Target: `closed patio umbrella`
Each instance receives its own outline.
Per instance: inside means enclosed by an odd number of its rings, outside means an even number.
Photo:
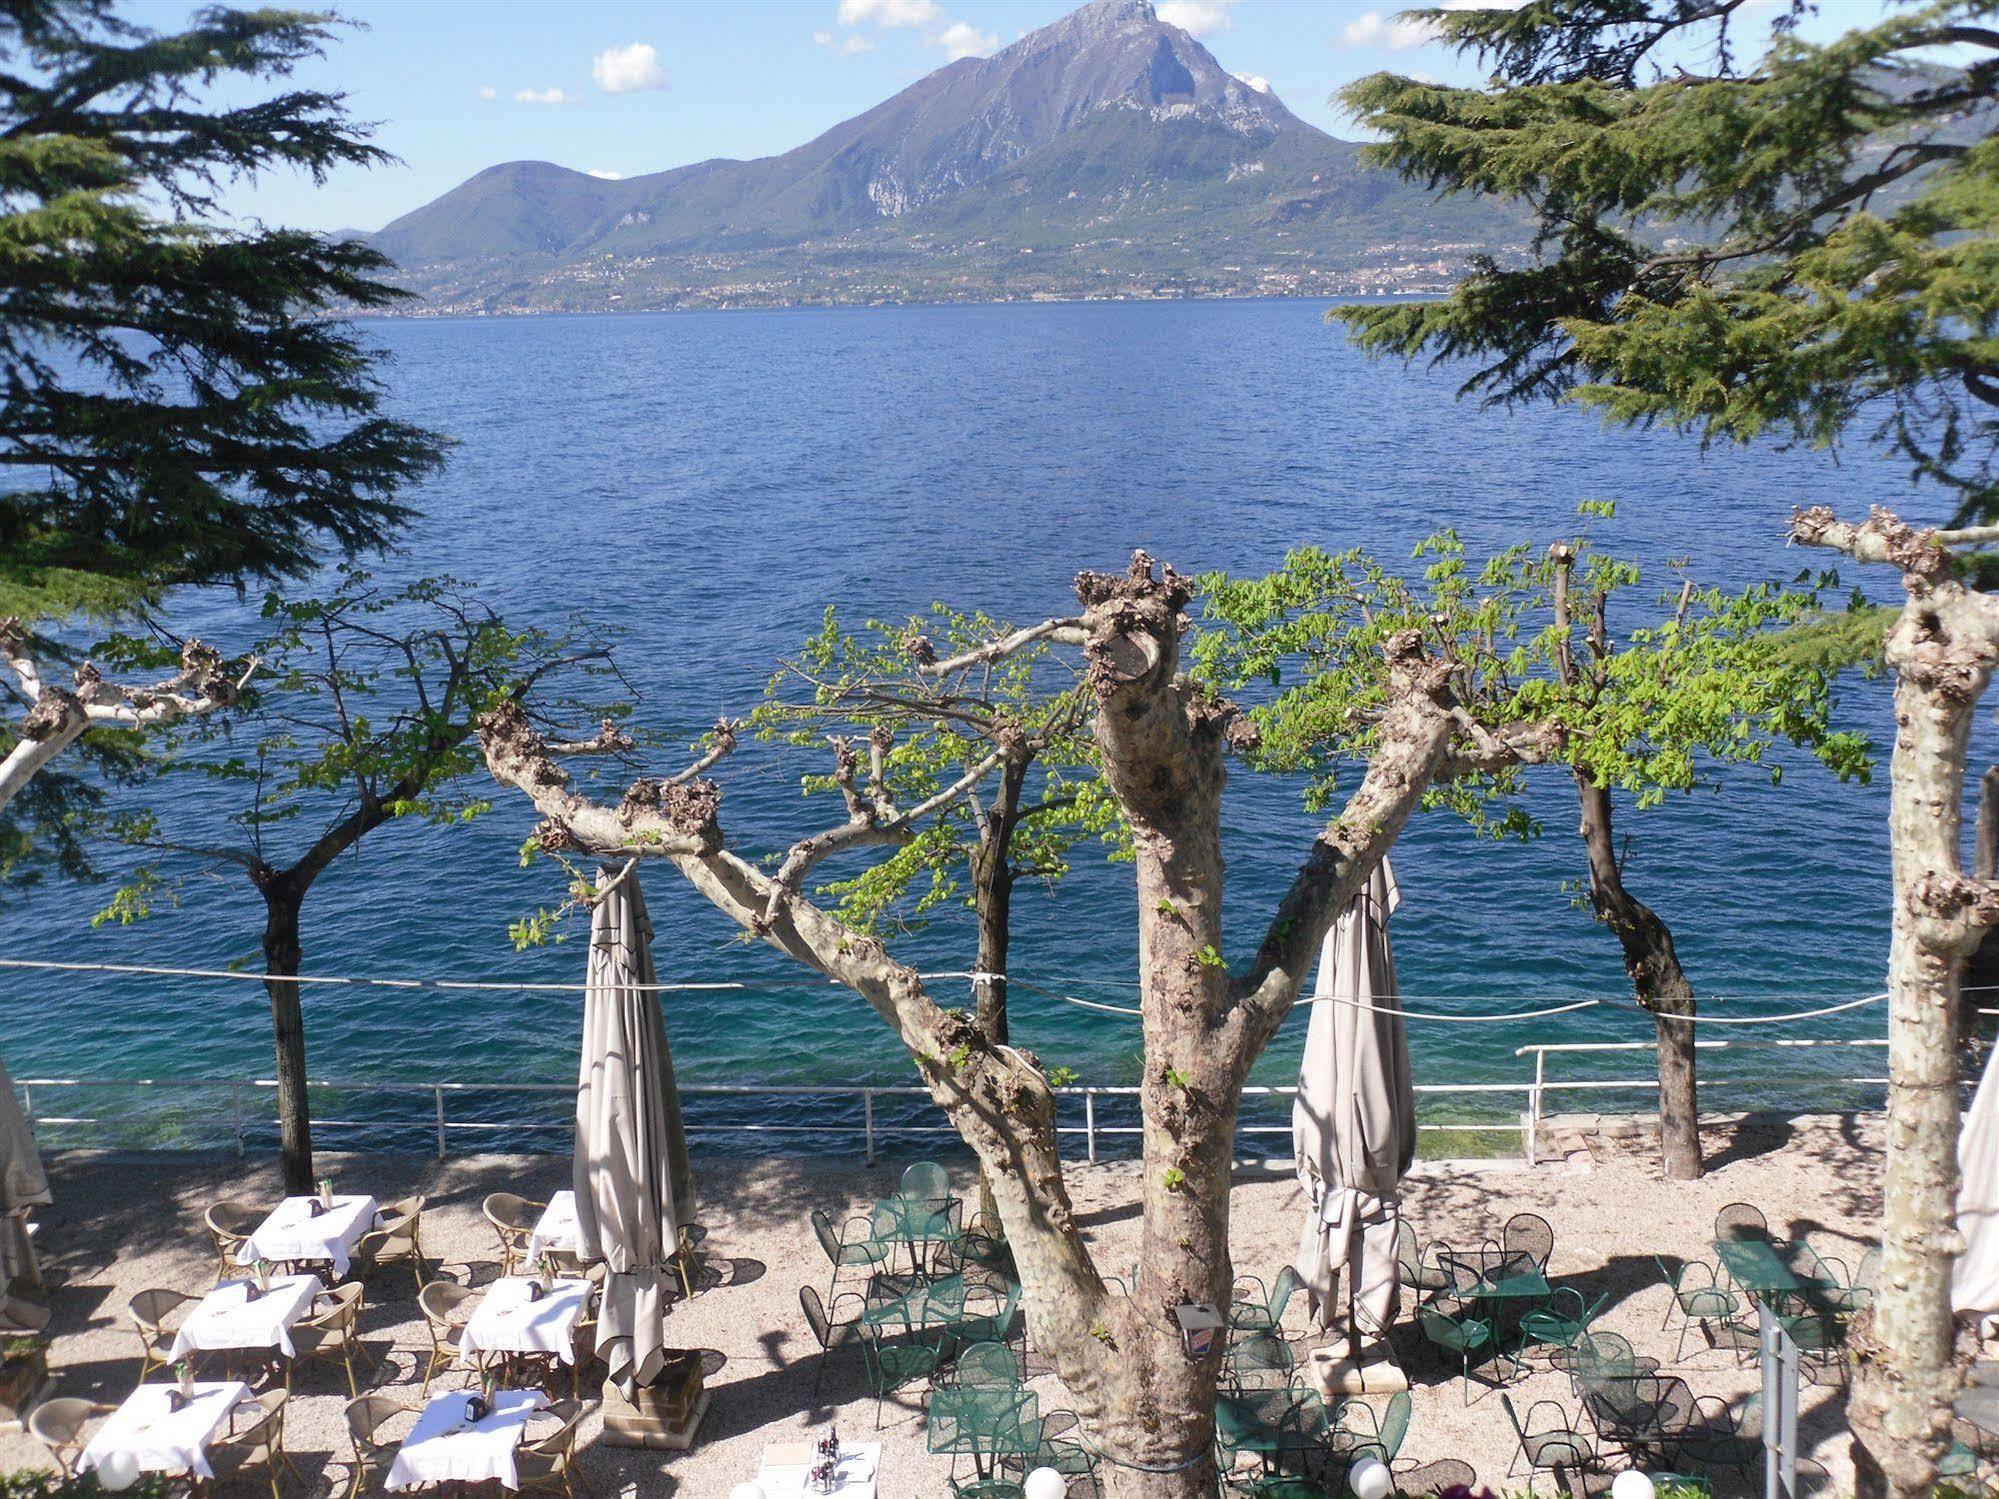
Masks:
[[[627,1398],[662,1372],[667,1291],[681,1228],[693,1219],[693,1191],[683,1123],[658,994],[651,950],[652,932],[633,865],[620,872],[599,874],[593,907],[578,1094],[574,1174],[579,1242],[583,1257],[607,1263],[597,1342],[613,1383]]]
[[[53,1200],[31,1128],[18,1102],[10,1075],[0,1062],[0,1304],[8,1301],[16,1292],[40,1293],[41,1279],[31,1239],[27,1231],[27,1217],[34,1207]],[[19,1322],[25,1309],[7,1305],[4,1321]]]
[[[1970,1108],[1962,1122],[1958,1154],[1961,1178],[1957,1209],[1958,1226],[1966,1244],[1954,1267],[1952,1298],[1958,1316],[1999,1316],[1999,1067],[1994,1066],[1999,1048],[1988,1059]]]
[[[1413,1161],[1416,1135],[1413,1086],[1387,923],[1400,898],[1392,870],[1386,858],[1329,931],[1322,949],[1293,1118],[1296,1167],[1309,1207],[1296,1265],[1317,1325],[1328,1328],[1335,1321],[1333,1293],[1341,1265],[1347,1266],[1353,1346],[1357,1357],[1361,1331],[1384,1333],[1395,1315],[1398,1292],[1395,1255],[1400,1180]]]

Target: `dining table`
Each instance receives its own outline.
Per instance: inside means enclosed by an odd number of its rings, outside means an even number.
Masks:
[[[460,1484],[496,1483],[509,1490],[518,1488],[516,1454],[531,1420],[550,1404],[541,1389],[498,1390],[486,1399],[489,1409],[474,1420],[476,1391],[447,1391],[430,1399],[401,1445],[383,1482],[386,1489],[397,1491],[441,1483]]]
[[[304,1273],[273,1276],[261,1289],[253,1277],[220,1281],[182,1320],[167,1356],[172,1363],[200,1352],[266,1351],[290,1359],[294,1354],[290,1330],[309,1313],[325,1286],[316,1274]]]
[[[809,1499],[823,1491],[807,1489],[809,1477],[816,1460],[813,1442],[791,1442],[772,1444],[763,1448],[757,1482],[765,1499]],[[841,1443],[836,1461],[833,1492],[845,1499],[875,1499],[883,1447],[879,1442]]]
[[[379,1205],[371,1195],[333,1195],[330,1207],[315,1195],[284,1198],[236,1250],[236,1263],[248,1267],[260,1260],[282,1264],[323,1263],[330,1266],[334,1278],[344,1277],[351,1267],[353,1251],[364,1235],[374,1227]]]
[[[587,1313],[595,1288],[588,1280],[576,1277],[556,1278],[545,1289],[537,1276],[508,1276],[490,1283],[466,1322],[460,1337],[460,1362],[480,1368],[488,1356],[496,1354],[511,1362],[526,1358],[546,1358],[572,1367],[577,1361],[577,1328]]]
[[[573,1190],[560,1190],[551,1195],[528,1239],[527,1258],[531,1264],[539,1260],[544,1253],[552,1250],[580,1257],[580,1231],[576,1195]]]
[[[116,1453],[128,1456],[139,1471],[186,1475],[199,1481],[214,1477],[206,1451],[224,1432],[238,1406],[252,1399],[248,1385],[239,1380],[194,1382],[185,1395],[172,1383],[141,1383],[106,1419],[86,1445],[78,1461],[78,1472],[94,1471]]]

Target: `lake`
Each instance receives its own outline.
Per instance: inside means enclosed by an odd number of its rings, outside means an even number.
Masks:
[[[370,331],[394,353],[395,411],[457,438],[449,469],[416,497],[424,515],[381,576],[460,575],[517,621],[585,617],[622,624],[621,665],[645,697],[639,718],[684,740],[755,701],[774,658],[813,629],[830,600],[852,619],[917,611],[936,598],[1022,622],[1066,609],[1078,568],[1119,568],[1137,545],[1185,570],[1263,571],[1296,544],[1365,545],[1397,559],[1439,523],[1455,524],[1474,552],[1572,532],[1580,499],[1617,500],[1616,545],[1656,563],[1682,556],[1702,583],[1741,584],[1826,562],[1783,545],[1792,505],[1825,501],[1853,515],[1882,500],[1933,517],[1943,502],[1880,459],[1758,449],[1709,452],[1673,433],[1611,432],[1575,410],[1483,411],[1453,400],[1457,375],[1362,360],[1312,301],[1274,301],[924,307],[376,323]],[[1781,791],[1759,770],[1730,772],[1725,789],[1624,819],[1631,887],[1670,920],[1696,987],[1742,1014],[1856,997],[1880,987],[1888,939],[1884,764],[1872,787],[1844,786],[1791,753]],[[1546,832],[1529,844],[1481,844],[1444,813],[1420,817],[1395,854],[1404,899],[1393,933],[1410,1010],[1471,1015],[1624,991],[1615,942],[1574,901],[1583,861],[1558,771],[1533,796]],[[515,857],[534,816],[508,791],[487,818],[458,829],[390,826],[320,881],[306,907],[307,971],[547,982],[582,978],[581,942],[514,954],[507,922],[559,897],[559,875]],[[667,1023],[684,1082],[910,1082],[900,1050],[861,1002],[751,947],[662,868],[647,879],[663,979],[749,983],[750,989],[666,995]],[[263,1077],[270,1068],[266,1003],[253,983],[3,974],[0,1049],[16,1075]],[[310,989],[307,1034],[316,1077],[572,1082],[579,1022],[574,994]],[[1014,1039],[1095,1083],[1129,1083],[1137,1061],[1135,1022],[1054,997],[1130,1002],[1134,953],[1130,871],[1086,858],[1058,893],[1023,888],[1015,930]],[[179,907],[126,930],[89,927],[108,890],[51,887],[0,909],[0,955],[219,967],[255,954],[262,910],[243,881],[190,867]],[[1532,1068],[1513,1051],[1526,1043],[1647,1039],[1651,1025],[1626,1002],[1532,1023],[1411,1025],[1418,1083],[1521,1080]],[[1237,774],[1229,798],[1229,932],[1246,950],[1313,832],[1293,785]],[[800,805],[796,765],[751,749],[722,768],[728,826],[745,848],[775,850],[826,813]],[[325,1143],[424,1143],[430,1102],[332,1099],[324,1114],[369,1122]],[[529,1111],[559,1141],[563,1098],[454,1097],[453,1119],[513,1125]],[[949,918],[903,944],[929,968],[969,968],[970,926]],[[239,648],[254,630],[226,599],[190,598],[179,622]],[[158,1103],[160,1139],[208,1138],[228,1104],[212,1094],[185,1111]],[[1891,725],[1885,683],[1846,683],[1842,715],[1884,741]],[[808,1131],[845,1127],[854,1110],[800,1098],[759,1109]],[[1431,1119],[1503,1116],[1520,1101],[1428,1098]],[[1263,1063],[1261,1082],[1291,1080],[1303,1013]],[[1818,1034],[1880,1034],[1879,1006],[1838,1017]],[[162,809],[200,821],[193,801]]]

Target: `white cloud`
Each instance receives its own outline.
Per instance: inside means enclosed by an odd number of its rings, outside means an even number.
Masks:
[[[588,170],[586,174],[591,177],[603,180],[615,181],[623,179],[624,174],[618,171],[605,169],[594,168]]]
[[[1260,94],[1270,94],[1271,86],[1268,79],[1260,75],[1241,73],[1235,73],[1231,75],[1254,91]]]
[[[498,99],[498,90],[492,86],[482,86],[477,91],[477,97],[484,101],[490,102]]]
[[[850,27],[870,23],[883,28],[934,26],[948,19],[935,0],[839,0],[837,16],[840,25]]]
[[[1369,9],[1344,27],[1341,35],[1344,44],[1351,47],[1382,47],[1392,51],[1407,50],[1426,45],[1438,39],[1438,33],[1432,25]],[[1526,0],[1442,0],[1441,9],[1459,11],[1484,9],[1507,10],[1518,9]]]
[[[995,49],[999,40],[996,34],[981,32],[969,22],[957,21],[948,26],[934,38],[934,44],[946,52],[949,60],[954,61],[967,57],[983,57]]]
[[[516,91],[513,96],[515,102],[542,105],[558,105],[568,102],[570,96],[558,86],[545,89],[524,89]]]
[[[839,56],[848,57],[859,55],[873,50],[875,45],[872,39],[857,32],[850,32],[844,38],[836,39],[832,32],[818,31],[813,33],[812,39],[816,45],[836,51]]]
[[[651,44],[635,42],[609,48],[595,57],[592,66],[592,76],[600,88],[612,95],[667,88],[668,82],[656,48]]]
[[[1232,29],[1230,9],[1236,0],[1158,0],[1155,9],[1159,19],[1197,36]]]

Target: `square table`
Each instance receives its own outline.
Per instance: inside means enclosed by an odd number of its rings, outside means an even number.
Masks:
[[[207,1293],[182,1322],[167,1358],[171,1363],[193,1352],[270,1349],[291,1357],[294,1352],[289,1330],[307,1313],[324,1286],[317,1275],[307,1274],[272,1276],[267,1291],[256,1293],[253,1279],[226,1280]]]
[[[353,1250],[363,1236],[375,1226],[377,1202],[368,1195],[335,1195],[331,1208],[315,1213],[317,1197],[289,1197],[282,1201],[237,1250],[237,1263],[249,1266],[259,1259],[281,1262],[328,1262],[336,1277],[344,1276],[350,1267]]]
[[[576,1199],[573,1189],[553,1193],[528,1240],[527,1255],[531,1264],[545,1252],[552,1249],[580,1256],[580,1241]]]
[[[166,1383],[141,1384],[116,1409],[86,1446],[78,1462],[78,1472],[94,1470],[114,1451],[132,1455],[141,1471],[189,1474],[202,1480],[214,1477],[206,1451],[228,1424],[235,1409],[253,1397],[245,1382],[195,1382],[191,1402],[177,1411],[170,1410],[170,1395],[178,1386]]]
[[[966,1278],[962,1272],[933,1281],[919,1280],[908,1289],[868,1306],[860,1316],[864,1323],[877,1328],[898,1325],[911,1332],[924,1328],[947,1326],[964,1320],[964,1307],[967,1291]]]
[[[461,1337],[461,1362],[476,1365],[483,1353],[553,1355],[566,1365],[575,1363],[575,1333],[595,1288],[584,1278],[560,1278],[536,1299],[532,1289],[540,1284],[536,1277],[512,1276],[493,1281],[465,1325]]]
[[[402,1443],[384,1481],[388,1490],[401,1490],[436,1483],[478,1483],[496,1481],[510,1490],[518,1486],[515,1456],[528,1422],[549,1404],[542,1390],[499,1390],[491,1396],[492,1412],[474,1425],[466,1420],[473,1392],[452,1390],[431,1399]]]
[[[1712,1245],[1721,1264],[1738,1287],[1757,1299],[1767,1301],[1800,1295],[1808,1284],[1791,1268],[1774,1243],[1762,1239],[1738,1238],[1713,1241]]]
[[[767,1445],[763,1452],[758,1481],[768,1499],[807,1499],[806,1483],[812,1463],[812,1442]],[[875,1499],[882,1443],[841,1443],[834,1492],[849,1499]]]

